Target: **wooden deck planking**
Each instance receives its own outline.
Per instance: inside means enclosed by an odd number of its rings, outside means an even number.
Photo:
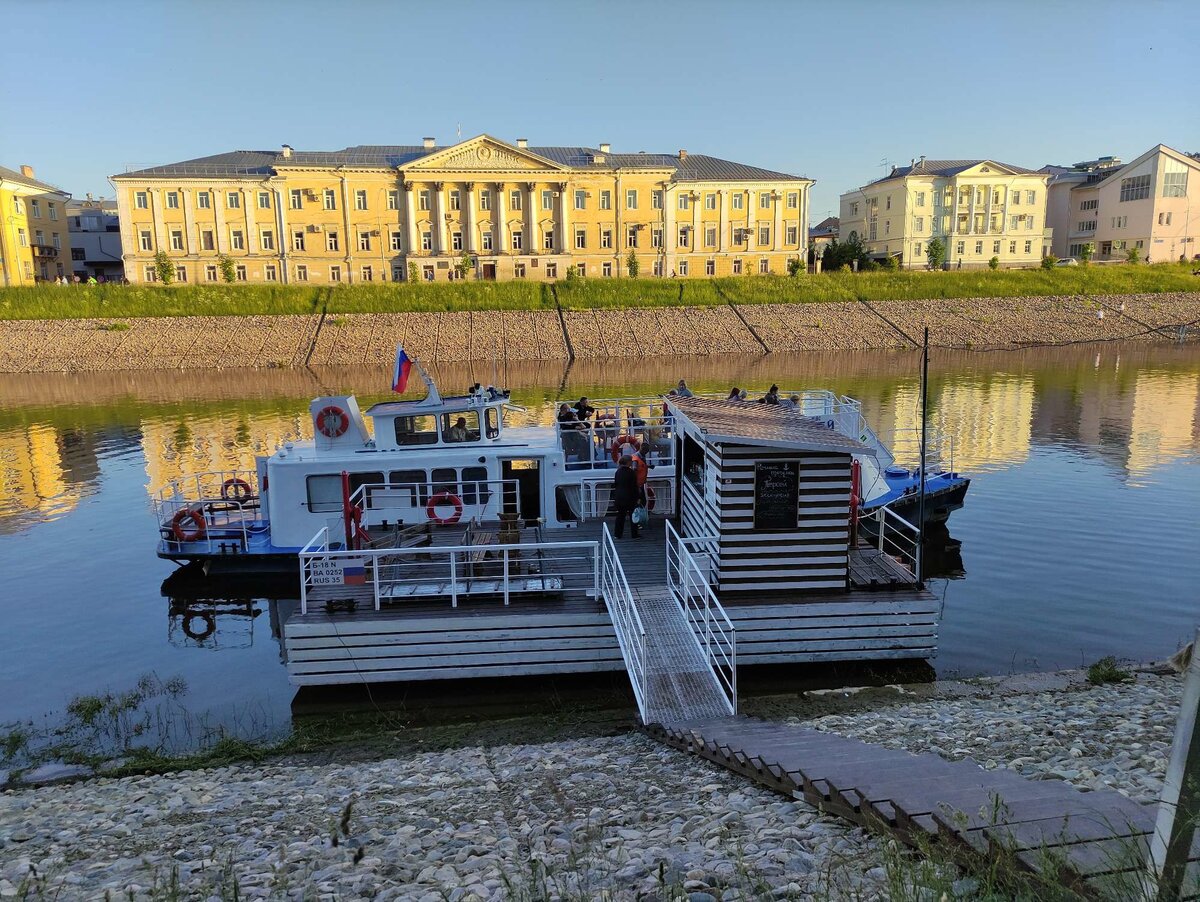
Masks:
[[[1081,792],[1063,781],[1030,781],[1007,769],[985,770],[970,760],[949,761],[936,756],[886,748],[811,729],[734,717],[650,725],[647,732],[670,745],[704,757],[770,787],[808,801],[862,825],[888,830],[909,843],[917,834],[982,855],[1014,855],[1023,866],[1035,870],[1054,868],[1056,877],[1084,885],[1086,881],[1142,866],[1147,837],[1154,825],[1154,811],[1112,791]],[[1200,849],[1193,848],[1192,860],[1200,859]]]

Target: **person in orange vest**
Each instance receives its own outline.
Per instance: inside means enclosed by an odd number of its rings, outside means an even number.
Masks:
[[[648,465],[634,446],[626,443],[623,447],[622,453],[630,458],[631,466],[635,473],[639,502],[643,506],[647,505],[646,485],[648,474]]]

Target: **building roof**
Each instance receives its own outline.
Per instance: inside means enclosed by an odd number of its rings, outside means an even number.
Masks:
[[[358,145],[335,151],[292,151],[289,158],[283,151],[239,150],[118,174],[113,178],[129,178],[181,176],[269,177],[281,166],[301,166],[367,168],[372,169],[404,167],[430,155],[445,151],[456,145],[427,148],[420,145]],[[516,154],[526,152],[572,169],[610,170],[617,168],[670,169],[678,181],[720,180],[725,181],[761,181],[806,180],[803,176],[792,175],[700,154],[685,154],[684,160],[677,154],[643,153],[606,153],[597,148],[578,146],[551,146],[519,148],[509,145]]]
[[[839,233],[840,222],[839,218],[830,216],[823,220],[815,226],[810,229],[810,236],[823,235],[821,234],[834,235]]]
[[[13,170],[0,165],[0,179],[16,182],[30,187],[58,194],[69,195],[65,190],[50,184],[24,175],[18,170]]]
[[[872,448],[829,427],[821,418],[805,416],[793,409],[784,406],[693,397],[668,396],[666,401],[676,414],[688,421],[704,434],[708,442],[757,445],[805,451],[876,454]]]
[[[921,176],[950,177],[978,165],[985,163],[993,163],[1018,174],[1029,174],[1033,175],[1044,174],[1037,171],[993,160],[983,159],[962,159],[958,160],[923,160],[909,166],[894,167],[888,175],[868,183],[875,184],[912,175]]]

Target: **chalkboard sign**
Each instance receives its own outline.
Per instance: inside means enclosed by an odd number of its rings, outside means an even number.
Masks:
[[[774,461],[770,462],[759,462],[755,464],[754,503],[754,530],[792,530],[798,527],[798,495],[799,461]]]

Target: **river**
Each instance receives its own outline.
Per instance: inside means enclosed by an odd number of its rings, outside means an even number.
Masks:
[[[955,467],[974,478],[965,507],[950,517],[950,534],[961,543],[961,568],[929,583],[944,603],[939,655],[933,663],[941,677],[1074,667],[1108,654],[1140,660],[1162,659],[1191,637],[1200,609],[1200,348],[1108,344],[1010,352],[937,352],[930,365],[930,418],[956,435]],[[190,638],[159,588],[174,566],[155,557],[149,491],[183,473],[250,466],[255,452],[271,451],[280,441],[311,436],[306,402],[321,391],[353,390],[365,401],[386,398],[389,373],[350,369],[0,375],[0,722],[50,717],[78,693],[131,686],[145,673],[183,676],[189,687],[187,704],[205,723],[251,731],[287,722],[292,695],[271,629],[270,605],[262,599],[218,617],[215,633],[201,641]],[[913,353],[868,352],[628,361],[432,367],[443,390],[496,379],[537,417],[548,418],[553,400],[660,392],[684,376],[696,390],[764,389],[770,384],[831,389],[862,399],[865,414],[883,438],[917,423],[918,359]]]

